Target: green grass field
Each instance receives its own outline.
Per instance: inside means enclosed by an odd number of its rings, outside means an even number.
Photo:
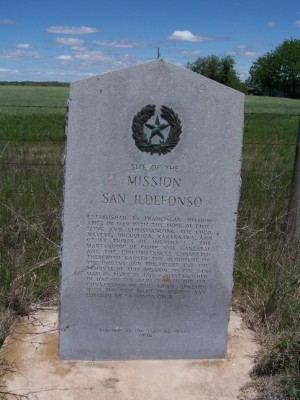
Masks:
[[[258,394],[257,400],[270,398],[299,399],[300,325],[299,254],[298,243],[293,242],[284,230],[291,181],[300,111],[300,100],[247,96],[245,100],[245,128],[243,156],[241,198],[239,207],[236,256],[234,276],[235,284],[233,305],[244,312],[245,321],[254,329],[264,345],[254,373],[254,381],[260,394],[269,389],[270,397]],[[62,201],[64,134],[64,122],[69,88],[62,87],[26,87],[0,86],[0,248],[0,343],[4,339],[14,318],[27,313],[32,302],[56,301],[59,282],[59,261],[58,257],[61,237],[60,220]]]
[[[245,96],[245,112],[250,113],[259,113],[274,114],[295,115],[299,115],[300,100],[296,99],[287,99],[267,97],[253,96]]]
[[[25,86],[0,86],[0,105],[23,106],[44,106],[65,107],[66,103],[69,93],[69,87],[47,87]]]

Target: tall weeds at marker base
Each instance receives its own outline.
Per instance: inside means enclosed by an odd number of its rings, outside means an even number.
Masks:
[[[300,240],[295,237],[295,241],[286,230],[286,219],[295,151],[295,145],[299,117],[290,116],[246,115],[245,138],[243,162],[241,196],[238,215],[238,225],[234,277],[234,305],[243,311],[248,324],[256,332],[262,343],[262,349],[257,357],[253,377],[257,391],[256,400],[293,399],[300,399],[300,253]]]
[[[257,357],[252,378],[259,377],[258,392],[256,400],[271,399],[275,398],[282,399],[300,399],[300,393],[300,257],[299,241],[291,240],[290,236],[284,232],[285,222],[285,217],[265,220],[265,226],[253,231],[240,228],[238,234],[234,278],[235,282],[234,297],[234,304],[245,312],[248,325],[256,332],[262,343],[262,350]]]
[[[57,295],[58,285],[58,278],[59,260],[58,258],[60,229],[59,225],[60,209],[60,203],[56,209],[46,210],[33,216],[27,215],[26,218],[5,204],[1,203],[1,212],[6,221],[4,228],[0,232],[1,251],[0,270],[0,310],[1,314],[0,325],[0,345],[3,342],[15,317],[27,315],[29,311],[30,305],[34,302],[39,302]]]
[[[20,110],[20,121],[26,117],[31,128],[24,132],[24,125],[15,130],[10,108],[5,108],[6,114],[2,111],[0,118],[7,122],[0,129],[0,283],[0,345],[5,338],[14,319],[19,316],[27,314],[30,306],[33,302],[41,302],[57,295],[59,275],[60,222],[62,200],[63,168],[63,147],[64,111],[59,108],[56,112],[56,117],[51,112],[51,118],[46,117],[49,113],[43,113],[44,117],[43,124],[30,124],[37,114],[35,108],[30,115],[29,110]],[[54,136],[57,141],[50,141]],[[47,131],[52,132],[48,138]],[[48,129],[43,129],[46,124]],[[19,137],[20,132],[24,133]]]
[[[292,239],[286,229],[286,213],[288,201],[287,195],[290,183],[288,177],[284,177],[291,165],[292,159],[282,172],[273,174],[271,180],[266,173],[262,183],[257,181],[242,187],[238,224],[234,277],[235,286],[234,291],[234,304],[245,312],[248,325],[256,332],[262,343],[262,348],[257,357],[253,375],[254,381],[257,386],[257,394],[254,400],[293,399],[300,399],[300,250],[300,239]],[[265,197],[265,193],[270,190],[271,196]],[[279,162],[273,162],[273,168],[278,166]],[[270,163],[266,164],[264,171],[270,167]],[[277,157],[282,157],[279,151]],[[250,198],[251,186],[253,191]]]

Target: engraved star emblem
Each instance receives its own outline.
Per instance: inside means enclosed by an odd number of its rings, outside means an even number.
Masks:
[[[158,136],[164,141],[164,136],[161,132],[169,126],[168,124],[161,124],[159,120],[158,115],[156,119],[154,126],[153,124],[145,124],[150,130],[151,128],[151,134],[149,140],[150,144],[152,139],[152,138],[157,135]]]

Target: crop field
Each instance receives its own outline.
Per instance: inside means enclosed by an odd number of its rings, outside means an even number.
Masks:
[[[239,208],[234,278],[235,282],[233,306],[243,312],[246,323],[255,330],[265,349],[258,358],[254,373],[254,380],[259,393],[267,389],[271,393],[269,398],[298,399],[300,386],[300,291],[299,254],[298,243],[291,239],[285,228],[295,152],[295,146],[299,122],[300,100],[247,96],[245,103],[245,124],[243,154],[241,196]],[[0,291],[0,343],[4,340],[15,317],[27,314],[32,303],[56,302],[59,282],[59,255],[61,235],[60,221],[62,204],[64,139],[64,122],[69,88],[63,87],[28,87],[0,86]],[[256,397],[260,400],[268,397]]]

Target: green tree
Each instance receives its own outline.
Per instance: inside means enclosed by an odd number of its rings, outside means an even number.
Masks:
[[[275,93],[275,91],[279,89],[279,74],[280,64],[277,56],[274,52],[270,52],[265,55],[260,57],[254,62],[249,71],[250,75],[249,79],[247,80],[247,84],[248,88],[256,91],[261,93],[267,91],[269,96],[273,96]]]
[[[277,92],[282,92],[285,96],[292,97],[296,97],[300,84],[300,40],[296,39],[289,39],[291,40],[286,40],[272,51],[267,53],[263,56],[259,57],[253,64],[250,69],[250,76],[247,82],[248,88],[250,88],[262,91],[267,91],[269,95],[273,95]]]
[[[238,90],[244,91],[243,83],[240,80],[237,73],[234,68],[235,62],[234,58],[232,56],[228,56],[220,58],[215,55],[210,56],[197,58],[193,63],[187,63],[187,68],[193,71],[220,83]]]
[[[283,91],[286,96],[291,97],[296,97],[296,91],[300,84],[300,40],[296,39],[291,39],[285,41],[279,46],[275,48],[275,53],[280,60],[280,67],[279,71],[280,79],[280,87]]]

